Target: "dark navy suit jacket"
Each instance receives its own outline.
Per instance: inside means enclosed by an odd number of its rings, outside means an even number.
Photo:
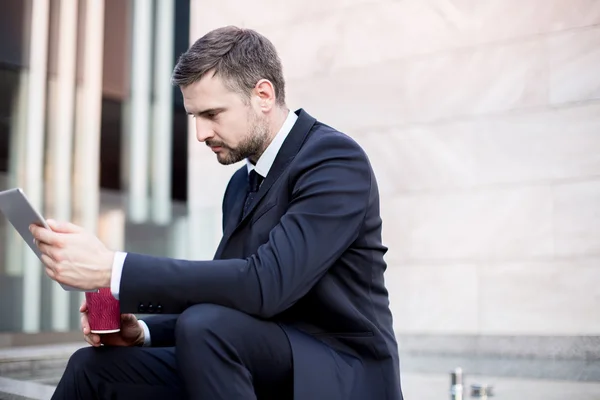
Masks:
[[[241,214],[247,186],[247,169],[245,165],[233,175],[226,189],[223,204],[223,236],[213,261],[184,261],[128,253],[123,269],[120,290],[121,312],[160,312],[164,314],[178,314],[196,303],[213,303],[236,309],[257,317],[278,322],[287,333],[293,351],[294,373],[294,399],[302,400],[401,400],[398,353],[384,280],[386,246],[382,245],[378,187],[368,157],[354,140],[330,127],[317,121],[303,110],[297,110],[298,119],[284,142],[247,215],[242,219]],[[157,316],[146,319],[153,346],[173,346],[176,315]]]

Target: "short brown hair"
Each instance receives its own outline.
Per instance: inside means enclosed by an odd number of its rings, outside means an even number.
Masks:
[[[260,79],[268,79],[274,86],[275,94],[278,105],[285,105],[285,85],[281,62],[274,46],[266,37],[251,29],[244,29],[233,26],[227,26],[211,31],[198,40],[184,53],[180,57],[172,75],[172,84],[183,87],[199,81],[206,73],[214,70],[214,74],[222,77],[225,84],[230,90],[236,91],[248,97],[251,91]]]

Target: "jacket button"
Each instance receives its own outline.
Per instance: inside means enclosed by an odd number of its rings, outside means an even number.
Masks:
[[[152,304],[153,303],[149,303],[148,305],[147,312],[150,313],[154,313],[154,308]]]
[[[158,304],[156,307],[156,313],[162,313],[162,308],[161,304]]]
[[[138,312],[143,313],[145,312],[145,307],[144,303],[139,303],[138,308]]]

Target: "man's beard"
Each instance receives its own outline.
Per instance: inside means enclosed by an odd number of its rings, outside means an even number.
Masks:
[[[227,147],[224,143],[218,144],[208,141],[206,143],[211,146],[220,146],[226,150],[217,154],[217,158],[220,163],[224,165],[228,165],[238,162],[247,158],[251,158],[257,160],[265,149],[269,136],[269,132],[268,125],[265,119],[260,118],[249,111],[249,122],[250,129],[248,135],[240,142],[236,148]]]

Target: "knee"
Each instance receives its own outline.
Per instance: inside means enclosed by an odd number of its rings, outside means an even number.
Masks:
[[[178,317],[175,330],[176,342],[178,346],[185,343],[193,343],[197,344],[199,340],[205,340],[214,337],[224,337],[229,332],[239,328],[236,324],[239,319],[240,312],[223,306],[211,304],[199,304],[188,308]]]
[[[91,368],[98,365],[96,358],[97,349],[93,347],[83,347],[74,352],[69,359],[68,364],[67,362],[66,370],[71,373],[82,373],[89,372]]]
[[[90,377],[95,376],[103,376],[113,370],[115,365],[119,364],[119,347],[106,346],[100,347],[94,347],[90,346],[81,348],[74,352],[69,359],[66,368],[66,372],[74,375]]]

